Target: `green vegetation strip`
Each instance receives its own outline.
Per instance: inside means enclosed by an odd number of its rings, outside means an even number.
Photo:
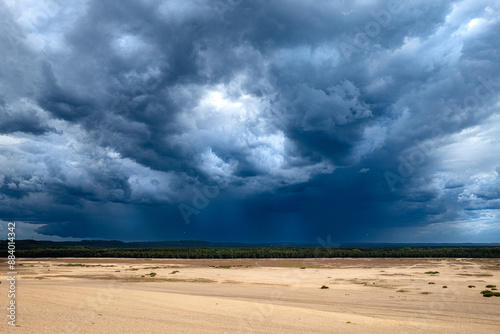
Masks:
[[[474,248],[460,247],[443,247],[439,248],[425,247],[412,248],[408,247],[402,248],[391,248],[323,247],[289,247],[285,246],[273,247],[238,248],[127,248],[70,247],[52,248],[33,248],[23,249],[22,244],[16,249],[16,256],[30,258],[49,257],[86,257],[121,258],[172,258],[195,259],[222,259],[245,258],[442,258],[500,258],[500,247],[478,247]],[[2,241],[0,241],[0,257],[7,257],[7,247],[1,247]],[[68,266],[89,266],[81,264],[68,264]],[[439,272],[430,271],[426,274],[439,274]],[[217,268],[226,268],[230,266],[220,266]]]

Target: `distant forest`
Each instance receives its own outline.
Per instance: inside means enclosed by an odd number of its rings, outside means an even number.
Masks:
[[[184,247],[183,241],[172,247],[124,248],[128,243],[116,242],[98,241],[94,243],[86,241],[82,247],[81,242],[71,243],[45,242],[27,240],[18,240],[16,244],[15,257],[28,257],[32,258],[45,257],[97,257],[120,258],[171,258],[194,259],[222,259],[245,258],[342,258],[346,257],[359,258],[469,258],[500,258],[500,247],[473,246],[451,247],[434,246],[418,247],[404,247],[400,246],[386,247],[308,247],[286,246],[256,247],[239,247],[234,244],[208,244],[201,246],[194,241],[191,247]],[[0,241],[0,257],[7,257],[8,253],[7,241]]]

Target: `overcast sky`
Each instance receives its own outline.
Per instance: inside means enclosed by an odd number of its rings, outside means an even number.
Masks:
[[[348,1],[224,0],[132,1],[0,0],[0,220],[18,222],[18,237],[55,240],[74,239],[167,240],[190,239],[213,241],[272,242],[496,242],[500,241],[500,2],[491,0],[439,1]],[[0,232],[6,234],[6,223]]]

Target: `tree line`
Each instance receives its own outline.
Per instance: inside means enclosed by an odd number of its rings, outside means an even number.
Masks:
[[[393,248],[347,247],[292,247],[288,246],[245,248],[203,248],[199,247],[167,248],[107,248],[72,246],[73,247],[16,249],[16,257],[38,258],[43,257],[97,257],[120,258],[170,258],[193,259],[221,259],[244,258],[372,258],[500,258],[500,247],[403,247]],[[7,257],[7,247],[1,247],[0,252],[0,257]]]

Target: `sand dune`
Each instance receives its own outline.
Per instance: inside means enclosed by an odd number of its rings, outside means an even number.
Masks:
[[[456,259],[434,260],[410,259],[289,259],[241,260],[103,259],[72,259],[20,259],[17,289],[17,328],[8,327],[6,320],[0,325],[3,333],[314,333],[500,333],[500,297],[484,298],[480,293],[488,283],[500,286],[500,259]],[[3,306],[7,301],[7,284],[1,284],[0,291]],[[5,262],[1,272],[7,272]],[[425,274],[437,270],[439,274]],[[319,289],[324,285],[330,288]]]

